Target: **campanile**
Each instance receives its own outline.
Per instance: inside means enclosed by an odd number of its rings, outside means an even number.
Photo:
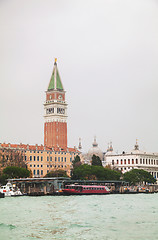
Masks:
[[[46,92],[46,100],[44,103],[44,145],[48,147],[58,147],[62,149],[66,148],[67,146],[67,104],[65,100],[65,93],[61,79],[59,73],[57,66],[57,59],[55,59],[52,75],[49,84],[48,88]]]

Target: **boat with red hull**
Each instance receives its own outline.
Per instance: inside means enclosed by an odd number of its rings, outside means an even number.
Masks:
[[[107,186],[91,185],[66,185],[64,189],[62,191],[64,195],[83,195],[100,194],[109,194],[110,192],[109,188]]]

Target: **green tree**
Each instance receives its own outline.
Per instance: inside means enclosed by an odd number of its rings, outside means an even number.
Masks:
[[[47,177],[67,177],[69,176],[65,173],[67,172],[61,169],[58,170],[52,171],[51,171],[44,176]]]
[[[1,173],[0,176],[0,184],[5,185],[7,183],[8,175],[4,174]]]
[[[92,159],[92,165],[95,166],[102,166],[102,163],[99,157],[100,156],[97,156],[93,154]]]
[[[76,180],[79,179],[83,180],[85,179],[90,180],[94,179],[99,180],[119,180],[121,175],[121,172],[115,171],[116,170],[107,169],[101,166],[96,166],[84,164],[78,167],[74,168],[72,175],[72,179]]]
[[[81,165],[81,161],[80,156],[77,155],[77,157],[76,155],[72,163],[73,164],[73,168],[77,167]]]
[[[123,178],[123,180],[129,182],[129,183],[134,185],[137,184],[142,184],[143,182],[148,183],[155,183],[156,181],[156,179],[148,172],[144,170],[140,169],[132,169],[131,171],[124,173]]]
[[[18,167],[14,166],[8,166],[10,167],[5,167],[7,168],[3,169],[3,174],[7,175],[7,178],[21,178],[30,177],[31,175],[31,171],[25,168]]]

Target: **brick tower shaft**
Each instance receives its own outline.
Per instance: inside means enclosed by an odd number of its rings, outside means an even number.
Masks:
[[[56,60],[55,61],[53,71],[46,94],[46,100],[44,104],[44,112],[45,110],[44,118],[44,145],[51,148],[54,147],[67,148],[67,104],[65,100],[65,93],[58,70]]]

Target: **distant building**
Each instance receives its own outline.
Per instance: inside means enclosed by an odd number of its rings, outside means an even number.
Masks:
[[[133,150],[129,152],[124,152],[124,151],[120,154],[115,153],[113,150],[113,148],[109,149],[104,156],[104,160],[106,164],[106,166],[109,165],[113,168],[116,169],[118,169],[124,173],[131,170],[132,169],[142,169],[146,171],[150,172],[153,177],[158,180],[158,153],[152,153],[144,152],[139,150],[139,146],[137,142],[137,140]]]
[[[70,176],[72,166],[72,162],[75,156],[81,154],[75,147],[70,149],[67,145],[67,104],[65,100],[65,92],[59,73],[57,66],[57,62],[55,58],[55,61],[53,71],[46,93],[46,100],[44,104],[44,145],[37,145],[15,144],[5,144],[7,143],[0,144],[0,172],[8,165],[6,163],[10,164],[10,157],[13,155],[8,153],[12,151],[16,156],[15,152],[20,153],[21,158],[26,163],[28,167],[32,172],[33,177],[43,177],[49,172],[53,170],[61,169],[66,171],[69,176]],[[22,163],[16,161],[15,165],[22,166]],[[11,165],[14,164],[12,161]]]
[[[81,154],[74,148],[66,148],[62,151],[61,148],[49,148],[42,145],[40,146],[36,145],[14,144],[8,144],[2,143],[4,144],[0,144],[0,170],[2,170],[8,165],[4,164],[3,163],[2,159],[3,160],[10,165],[10,154],[8,154],[12,149],[14,153],[14,156],[16,152],[19,152],[22,157],[23,155],[23,161],[27,164],[28,168],[32,171],[33,177],[42,177],[46,175],[49,172],[53,170],[57,170],[61,169],[67,172],[68,176],[70,176],[72,165],[72,160],[73,162],[75,156]],[[18,162],[14,164],[11,164],[11,166],[18,166],[23,167],[22,162],[18,163]]]
[[[103,167],[105,164],[104,159],[103,155],[104,157],[102,150],[98,147],[98,143],[96,141],[96,137],[94,137],[94,143],[93,141],[92,146],[89,150],[88,153],[82,153],[80,157],[81,158],[81,162],[85,164],[91,165],[92,161],[92,156],[95,155],[99,157],[102,162]]]

